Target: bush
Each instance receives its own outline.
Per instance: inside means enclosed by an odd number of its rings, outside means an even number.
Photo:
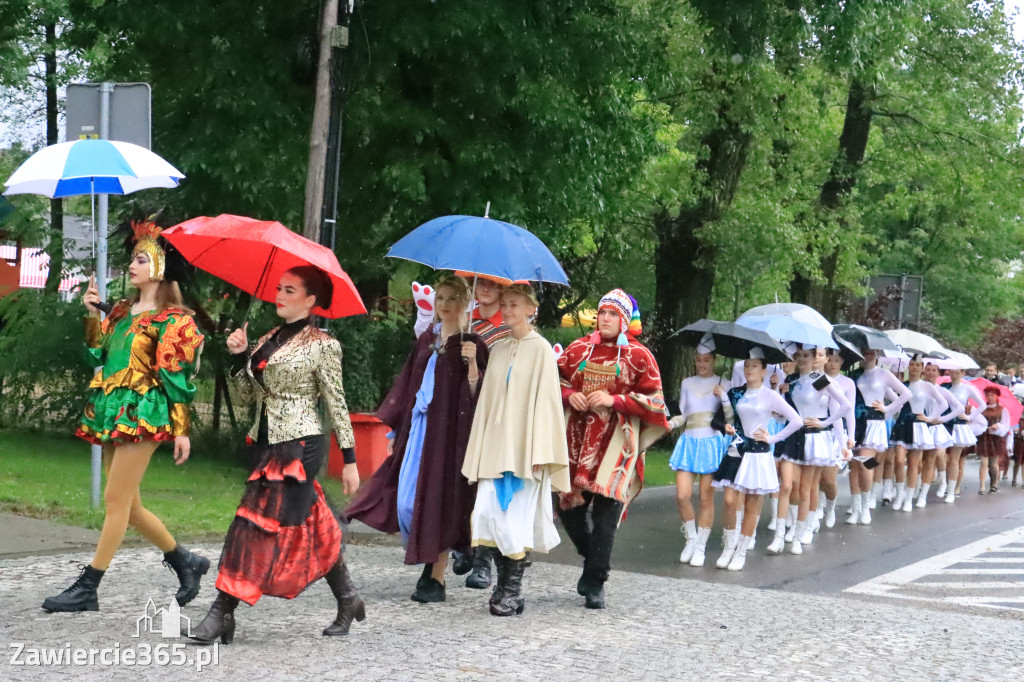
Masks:
[[[84,403],[85,388],[92,375],[85,349],[82,323],[83,309],[80,302],[63,302],[57,294],[47,295],[41,291],[21,289],[0,300],[0,426],[22,428],[73,429]]]
[[[379,406],[403,365],[415,341],[413,329],[416,315],[404,311],[383,313],[375,312],[367,316],[344,318],[330,323],[330,330],[340,341],[343,351],[343,380],[349,409],[353,412],[373,412]]]

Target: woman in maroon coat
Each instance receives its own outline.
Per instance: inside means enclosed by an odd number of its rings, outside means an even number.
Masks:
[[[436,285],[435,309],[440,320],[420,335],[411,354],[376,416],[394,430],[393,453],[358,493],[345,514],[385,533],[401,532],[406,551],[405,564],[426,564],[411,599],[425,603],[445,600],[444,576],[449,549],[470,545],[470,518],[476,493],[461,472],[478,393],[479,380],[487,361],[488,349],[479,337],[462,331],[470,290],[462,278],[449,276]]]

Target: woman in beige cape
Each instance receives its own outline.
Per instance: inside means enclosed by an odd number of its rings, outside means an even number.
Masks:
[[[492,547],[499,578],[489,601],[492,615],[507,616],[523,612],[524,600],[520,595],[526,551],[547,552],[561,540],[553,522],[552,491],[569,492],[566,434],[556,363],[550,344],[531,327],[529,319],[536,312],[537,300],[529,284],[514,284],[502,293],[501,308],[505,323],[511,330],[511,335],[492,347],[488,371],[482,384],[462,472],[471,483],[479,482],[472,520],[472,545]]]

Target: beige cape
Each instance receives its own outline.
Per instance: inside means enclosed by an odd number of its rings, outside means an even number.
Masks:
[[[533,473],[533,466],[546,466],[553,490],[566,492],[570,489],[566,432],[556,361],[550,344],[534,330],[520,340],[509,336],[492,347],[475,413],[462,471],[471,483],[481,479],[500,479],[505,471],[511,471],[517,478],[541,481],[541,476]]]

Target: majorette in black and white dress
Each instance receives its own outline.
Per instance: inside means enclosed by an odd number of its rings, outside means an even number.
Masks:
[[[877,366],[864,371],[856,380],[858,395],[855,444],[858,450],[868,449],[877,452],[883,452],[889,448],[889,437],[885,419],[898,413],[911,396],[907,388],[887,369]],[[887,405],[884,410],[879,411],[872,406],[878,401],[885,402],[886,389],[891,389],[896,395],[896,399]]]
[[[946,428],[946,424],[964,415],[964,403],[956,398],[954,394],[945,387],[933,384],[945,400],[947,408],[940,410],[939,402],[933,399],[929,401],[925,409],[925,416],[931,419],[938,419],[941,423],[931,425],[930,428],[935,448],[947,448],[955,444],[950,431]]]
[[[736,425],[743,441],[741,446],[732,445],[715,476],[713,487],[730,487],[744,493],[762,495],[777,492],[779,488],[779,480],[770,446],[788,437],[801,428],[802,422],[797,411],[772,389],[764,386],[756,389],[749,389],[744,385],[729,392],[728,397],[732,402],[736,416]],[[754,440],[752,436],[759,428],[767,431],[773,412],[782,416],[788,423],[778,434],[769,435],[767,442]]]
[[[976,445],[978,434],[984,431],[985,423],[973,424],[971,418],[962,414],[951,421],[951,429],[952,447],[960,447],[964,448]],[[948,388],[949,392],[966,408],[969,400],[975,400],[975,407],[971,415],[978,415],[986,404],[984,398],[979,390],[969,382],[963,381],[950,382]],[[946,426],[950,426],[949,421]]]
[[[800,376],[788,382],[787,401],[793,405],[802,420],[817,418],[821,424],[821,428],[810,428],[804,426],[788,439],[787,446],[782,448],[782,458],[802,466],[834,466],[837,460],[834,440],[831,433],[834,424],[842,419],[853,407],[841,389],[833,385],[826,375],[820,372],[813,372]],[[820,389],[813,385],[824,377],[829,383]]]
[[[908,450],[929,450],[936,447],[931,424],[917,419],[916,415],[925,415],[931,401],[935,401],[932,411],[940,410],[939,414],[943,413],[949,408],[949,404],[936,386],[923,379],[919,379],[908,382],[907,387],[911,395],[909,403],[910,415],[897,422],[896,429],[901,430],[894,440]]]

